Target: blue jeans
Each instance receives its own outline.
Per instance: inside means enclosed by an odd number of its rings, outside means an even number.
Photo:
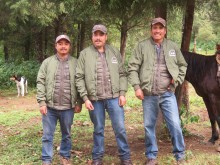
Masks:
[[[57,110],[47,107],[47,115],[42,115],[43,130],[42,145],[42,161],[45,162],[52,162],[53,150],[53,142],[54,134],[57,123],[58,119],[59,120],[62,137],[60,148],[60,155],[66,158],[70,158],[70,152],[72,147],[71,134],[71,126],[73,122],[74,113],[73,109],[65,110]]]
[[[171,138],[173,146],[173,152],[176,159],[177,160],[183,159],[184,157],[185,146],[181,128],[178,109],[175,95],[171,92],[165,92],[165,93],[159,96],[145,96],[143,102],[142,102],[144,113],[144,118],[145,140],[145,144],[146,150],[145,154],[147,158],[152,159],[156,159],[158,151],[157,142],[156,138],[155,131],[156,122],[159,110],[160,109],[161,109],[171,136]]]
[[[113,99],[109,99],[94,101],[92,101],[93,107],[94,105],[94,110],[90,111],[89,112],[91,121],[92,121],[94,125],[93,140],[94,141],[92,155],[93,160],[102,160],[102,159],[104,155],[104,138],[105,118],[105,109],[106,109],[110,117],[112,126],[114,131],[118,147],[119,156],[121,160],[125,160],[130,159],[130,151],[127,140],[125,127],[124,122],[124,108],[119,106],[119,101],[118,97]]]

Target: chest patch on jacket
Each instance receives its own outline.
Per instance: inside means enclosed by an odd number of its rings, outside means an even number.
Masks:
[[[112,57],[111,62],[117,64],[115,63],[119,63],[118,62],[116,57]]]
[[[170,49],[172,50],[169,50],[169,56],[176,56],[176,53],[174,49]]]

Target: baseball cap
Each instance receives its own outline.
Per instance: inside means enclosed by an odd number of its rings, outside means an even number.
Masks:
[[[166,22],[163,18],[159,17],[156,18],[155,18],[151,21],[151,25],[153,25],[157,23],[161,23],[165,28],[166,26]]]
[[[71,43],[71,42],[68,36],[63,34],[61,35],[60,35],[56,38],[55,43],[59,42],[61,39],[64,39]]]
[[[100,24],[96,25],[95,25],[92,30],[92,34],[93,33],[97,31],[100,31],[106,34],[107,33],[107,29],[104,25]]]

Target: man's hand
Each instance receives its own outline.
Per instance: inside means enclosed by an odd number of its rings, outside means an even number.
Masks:
[[[94,110],[94,108],[90,100],[86,100],[85,103],[85,107],[89,110]]]
[[[170,84],[167,89],[170,91],[172,91],[171,85],[172,86],[176,85],[175,84],[174,79],[171,79]]]
[[[144,95],[142,90],[140,88],[136,90],[135,93],[136,97],[141,100],[145,99],[144,98]]]
[[[126,100],[125,96],[120,96],[119,99],[119,106],[124,106],[126,104]]]
[[[42,115],[46,115],[47,113],[47,107],[45,106],[41,106],[40,108],[40,112]]]
[[[82,106],[78,105],[75,105],[74,110],[75,113],[80,113],[82,109]]]

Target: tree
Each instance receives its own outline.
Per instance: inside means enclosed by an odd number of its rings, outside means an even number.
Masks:
[[[117,28],[120,32],[120,51],[122,55],[123,60],[124,62],[125,56],[125,52],[127,37],[128,31],[137,26],[141,26],[142,24],[146,22],[147,16],[147,12],[150,16],[151,10],[150,11],[148,7],[149,7],[149,1],[143,0],[135,0],[137,1],[129,0],[121,0],[123,1],[115,0],[101,0],[101,7],[105,9],[106,11],[106,18],[111,18],[106,20],[112,24],[115,24]]]
[[[187,0],[186,3],[185,14],[184,16],[183,31],[182,39],[181,48],[182,51],[189,51],[191,36],[193,24],[194,13],[195,5],[195,0]],[[188,86],[188,82],[186,81],[184,81],[182,85],[177,89],[177,97],[179,110],[182,104],[183,103],[188,111],[189,107],[189,99]]]
[[[0,30],[0,40],[2,40],[3,45],[3,49],[5,62],[9,62],[9,43],[7,41],[8,35],[9,37],[10,31],[9,24],[7,20],[9,19],[10,11],[8,7],[7,9],[6,1],[4,0],[1,2],[0,9],[0,25],[1,23]]]

